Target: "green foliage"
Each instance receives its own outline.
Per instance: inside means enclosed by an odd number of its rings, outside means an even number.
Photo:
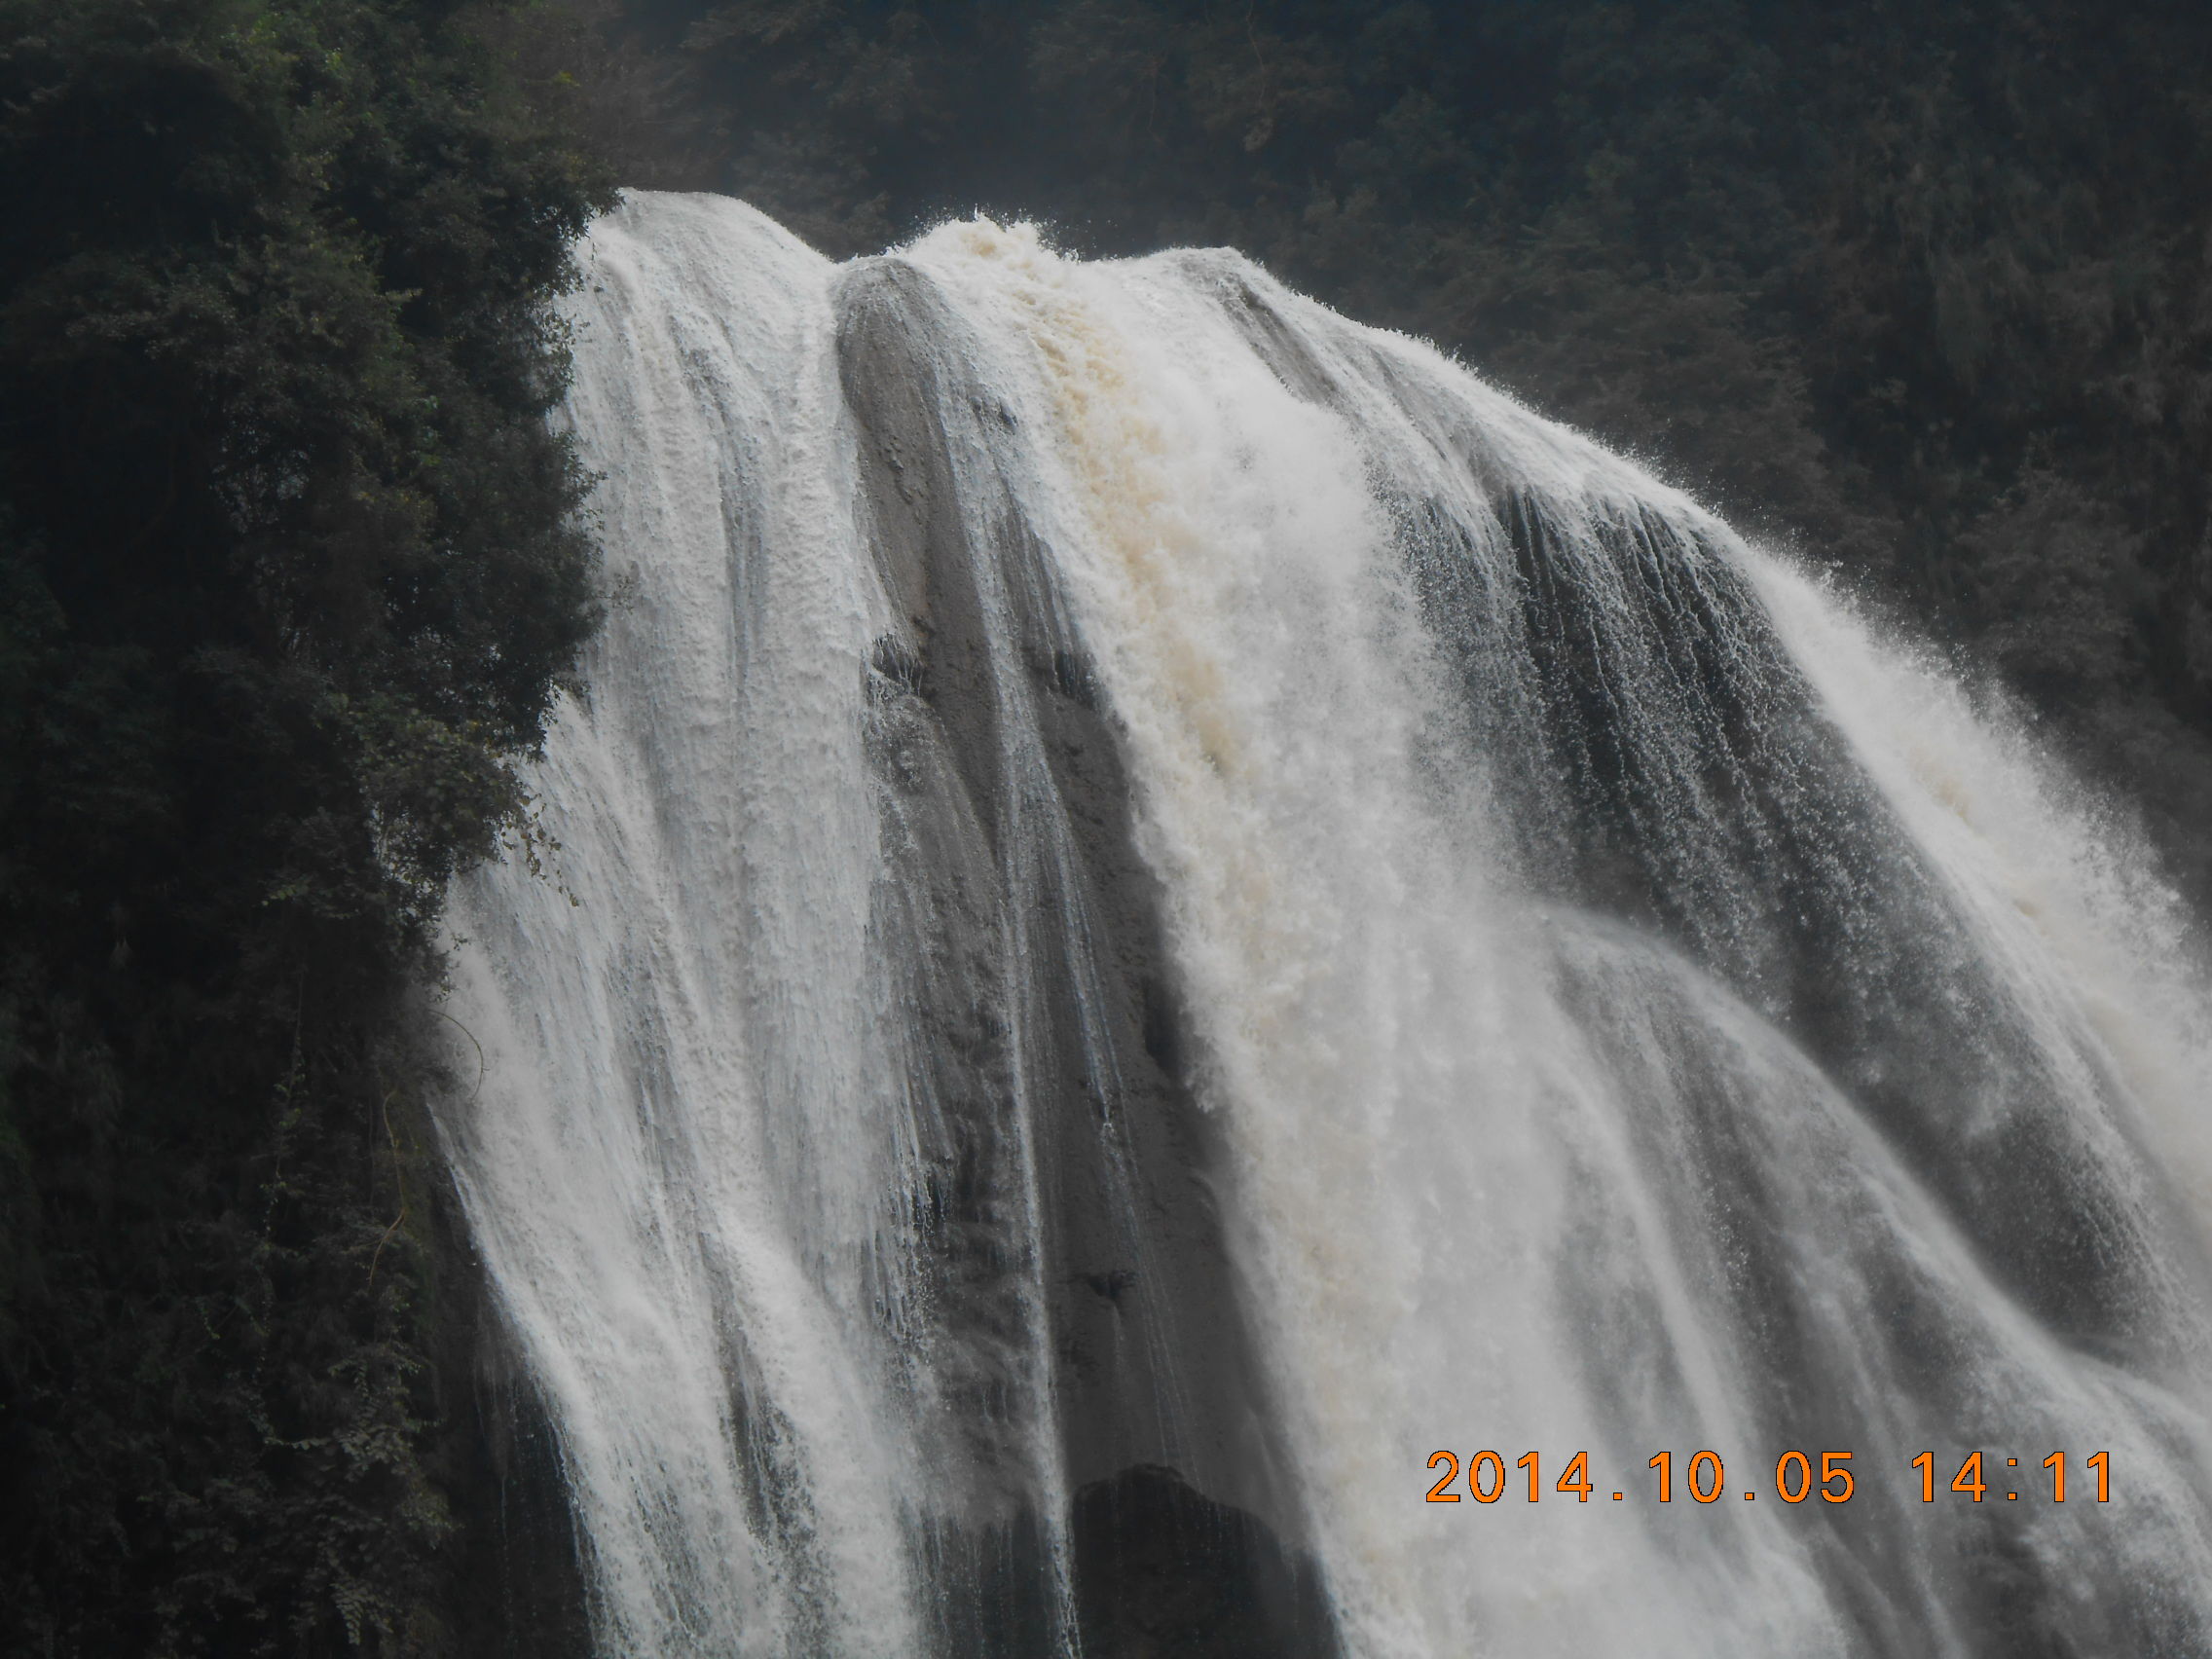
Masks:
[[[2076,738],[2085,761],[2138,791],[2198,897],[2212,902],[2212,253],[2201,182],[2212,175],[2212,12],[2165,0],[2115,10],[2074,0],[1815,6],[1800,0],[1359,0],[1170,8],[1148,0],[737,0],[704,9],[657,0],[637,16],[687,17],[697,97],[740,129],[723,181],[836,253],[863,252],[970,206],[1048,218],[1067,242],[1111,253],[1194,241],[1233,242],[1349,313],[1433,337],[1545,409],[1631,449],[1743,522],[1839,565],[2007,677]]]
[[[485,17],[393,0],[3,0],[0,13],[0,1649],[32,1654],[435,1652],[446,1515],[422,1457],[433,1422],[419,1092],[398,1019],[449,874],[523,822],[513,758],[536,746],[554,688],[592,623],[590,550],[573,524],[586,480],[544,423],[567,361],[546,301],[571,277],[568,246],[608,190],[486,43]]]

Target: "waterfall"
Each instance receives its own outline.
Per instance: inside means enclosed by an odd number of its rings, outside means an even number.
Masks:
[[[2127,830],[2041,753],[2027,729],[1807,572],[1418,342],[1346,322],[1224,250],[1085,264],[1019,227],[951,223],[888,255],[834,265],[732,200],[636,194],[586,240],[568,419],[597,472],[609,615],[535,769],[536,850],[456,884],[450,1014],[470,1038],[439,1120],[475,1244],[560,1453],[602,1655],[1920,1656],[2212,1654],[2212,1401],[2207,1388],[2212,1010],[2195,937]],[[1777,1461],[1849,1452],[1850,1500],[1785,1502]],[[1426,1503],[1439,1448],[1507,1488],[1495,1502]],[[1984,1499],[1950,1485],[1979,1450]],[[1589,1500],[1556,1485],[1584,1452]]]

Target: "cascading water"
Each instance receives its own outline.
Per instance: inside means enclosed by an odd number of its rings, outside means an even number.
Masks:
[[[1082,265],[988,222],[946,226],[894,255],[833,266],[734,201],[637,195],[590,237],[570,414],[601,486],[611,613],[538,769],[550,869],[491,868],[458,887],[452,1013],[482,1049],[441,1122],[476,1241],[560,1448],[604,1655],[2085,1655],[2212,1654],[2212,1468],[2204,1098],[2212,1012],[2173,901],[2020,736],[1799,574],[1628,464],[1524,411],[1420,345],[1348,324],[1220,251]],[[1539,1454],[1541,1499],[1425,1504],[1435,1449]],[[1781,1501],[1775,1460],[1849,1451],[1850,1501]],[[1693,1500],[1685,1468],[1706,1448],[1726,1466],[1721,1501]],[[1978,1448],[1992,1488],[1977,1505],[1948,1480]],[[1554,1486],[1578,1450],[1597,1488],[1587,1503]],[[2068,1454],[2069,1501],[2050,1501],[2050,1453]],[[2082,1460],[2109,1452],[2109,1502]]]

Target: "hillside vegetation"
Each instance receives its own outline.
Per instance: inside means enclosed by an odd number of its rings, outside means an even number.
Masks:
[[[544,304],[570,277],[569,243],[608,195],[600,170],[544,122],[466,13],[381,0],[8,0],[0,76],[0,1651],[80,1656],[438,1651],[454,1517],[429,1460],[466,1392],[433,1367],[435,1172],[423,1155],[422,1074],[404,1038],[407,988],[434,971],[430,928],[450,870],[528,830],[513,760],[536,746],[554,686],[592,622],[590,548],[572,520],[587,480],[542,420],[563,386],[563,345]]]

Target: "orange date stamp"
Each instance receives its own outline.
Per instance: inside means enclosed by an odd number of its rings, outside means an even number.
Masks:
[[[1426,1502],[1494,1504],[1519,1488],[1525,1502],[1535,1503],[1545,1495],[1543,1462],[1537,1451],[1526,1452],[1511,1466],[1525,1475],[1525,1485],[1513,1479],[1501,1453],[1483,1449],[1462,1461],[1455,1451],[1438,1450],[1427,1460],[1428,1471],[1444,1470],[1427,1491]],[[2068,1501],[2067,1455],[2055,1451],[2036,1464],[2048,1476],[2031,1481],[2016,1456],[2002,1458],[2007,1477],[1994,1479],[1997,1456],[1977,1450],[1966,1455],[1946,1488],[1979,1504],[1986,1496],[2009,1503],[2046,1495],[2053,1502]],[[1797,1505],[1815,1497],[1827,1504],[1847,1503],[1858,1492],[1851,1452],[1788,1450],[1776,1458],[1770,1492],[1785,1504]],[[1715,1503],[1727,1489],[1726,1468],[1718,1453],[1702,1449],[1689,1456],[1677,1484],[1674,1453],[1658,1452],[1644,1466],[1657,1475],[1627,1483],[1629,1489],[1655,1493],[1658,1502],[1671,1505],[1680,1493],[1699,1505]],[[1567,1461],[1550,1491],[1587,1504],[1600,1487],[1591,1477],[1588,1452],[1578,1450]],[[1924,1503],[1936,1503],[1942,1467],[1932,1451],[1910,1459]],[[2110,1454],[2100,1451],[2083,1459],[2083,1467],[2094,1476],[2094,1502],[2111,1501]],[[1736,1493],[1744,1501],[1755,1501],[1762,1493],[1756,1486],[1745,1485]],[[1629,1501],[1632,1490],[1612,1491],[1613,1502]],[[2089,1495],[2084,1485],[2075,1483],[2076,1502]]]

